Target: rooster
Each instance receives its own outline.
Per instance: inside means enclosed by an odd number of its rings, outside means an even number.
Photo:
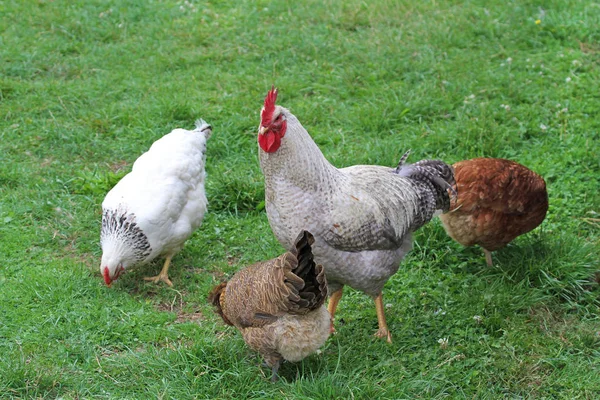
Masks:
[[[339,169],[330,164],[305,129],[290,111],[275,104],[278,92],[272,88],[265,98],[258,135],[260,165],[265,178],[265,204],[270,225],[279,242],[287,249],[292,248],[296,232],[303,229],[313,232],[315,239],[313,250],[316,261],[324,266],[327,276],[330,299],[328,309],[333,319],[346,284],[369,295],[374,298],[379,328],[375,335],[391,342],[391,336],[385,320],[382,292],[385,282],[397,271],[400,262],[412,246],[412,233],[431,220],[436,210],[447,210],[450,203],[448,190],[454,182],[452,168],[441,161],[425,160],[411,165],[404,163],[408,153],[403,156],[397,168],[367,165],[358,165]]]
[[[154,142],[150,149],[136,160],[130,173],[121,179],[106,196],[102,204],[103,212],[101,234],[102,257],[100,269],[105,281],[108,286],[130,267],[145,264],[160,256],[165,256],[165,263],[159,275],[144,279],[156,283],[162,281],[172,287],[172,283],[168,277],[168,270],[172,258],[183,246],[185,242],[201,224],[208,204],[204,189],[205,175],[206,143],[212,132],[212,127],[202,120],[198,120],[194,130],[176,129]]]
[[[267,365],[272,368],[272,380],[277,380],[277,372],[283,359],[296,362],[317,351],[330,335],[331,321],[328,311],[323,304],[327,295],[327,285],[323,267],[314,263],[311,248],[314,238],[309,232],[302,231],[295,241],[292,250],[272,260],[257,263],[239,271],[231,280],[215,287],[209,295],[209,302],[216,306],[216,311],[228,325],[232,325],[240,330],[246,343],[263,356]]]
[[[457,198],[452,201],[450,212],[440,216],[447,233],[455,240],[465,246],[479,245],[483,248],[488,266],[492,266],[491,251],[502,248],[518,236],[528,232],[542,223],[548,210],[548,196],[544,179],[539,175],[520,164],[509,160],[493,158],[475,158],[454,164],[456,183]]]

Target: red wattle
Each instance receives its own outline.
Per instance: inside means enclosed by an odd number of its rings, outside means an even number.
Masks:
[[[277,125],[274,129],[269,129],[263,134],[258,133],[258,141],[260,146],[264,151],[268,153],[272,153],[278,150],[281,144],[281,140],[285,135],[287,128],[287,121],[283,120],[282,122]]]
[[[112,281],[110,277],[109,271],[108,267],[105,267],[103,273],[104,280],[107,285],[110,285]]]
[[[258,135],[258,141],[260,146],[262,150],[268,153],[272,153],[278,150],[281,144],[281,138],[272,131],[268,131],[267,133]]]

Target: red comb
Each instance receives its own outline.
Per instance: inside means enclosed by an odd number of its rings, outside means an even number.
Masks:
[[[108,267],[105,267],[103,273],[104,280],[107,285],[110,286],[112,281],[109,275],[109,271]]]
[[[266,127],[270,125],[275,108],[275,104],[277,97],[277,90],[273,85],[271,89],[265,98],[264,105],[263,109],[261,113],[261,125]]]

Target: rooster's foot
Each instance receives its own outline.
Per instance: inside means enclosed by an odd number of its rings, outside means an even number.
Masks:
[[[377,332],[373,335],[375,336],[382,339],[386,339],[388,343],[392,343],[391,332],[386,328],[379,328]]]

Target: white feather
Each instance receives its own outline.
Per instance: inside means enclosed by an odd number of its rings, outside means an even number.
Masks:
[[[118,267],[128,268],[135,265],[144,264],[161,255],[172,256],[183,247],[184,243],[201,224],[208,204],[205,192],[205,164],[206,142],[211,133],[211,128],[204,120],[197,120],[195,130],[176,129],[154,142],[148,151],[140,156],[135,162],[131,172],[121,179],[105,198],[102,204],[104,217],[108,212],[116,211],[118,215],[136,215],[130,219],[136,223],[148,240],[151,250],[143,260],[135,259],[133,246],[123,233],[102,229],[101,240],[103,254],[100,269],[108,267],[112,278]]]

